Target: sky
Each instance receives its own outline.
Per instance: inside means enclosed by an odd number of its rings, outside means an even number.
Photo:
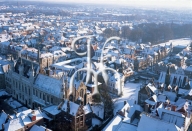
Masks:
[[[181,8],[187,8],[192,9],[192,0],[54,0],[56,1],[52,0],[42,0],[40,1],[45,1],[49,2],[51,1],[56,2],[54,1],[61,2],[68,2],[89,3],[106,4],[114,4],[123,5],[138,6],[155,7],[168,7],[172,8],[170,7]]]

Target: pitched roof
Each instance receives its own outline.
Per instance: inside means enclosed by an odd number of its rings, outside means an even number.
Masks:
[[[69,114],[73,115],[74,117],[76,115],[78,110],[80,106],[80,105],[77,104],[73,102],[66,100],[65,99],[64,103],[61,108],[63,111],[67,112],[67,104],[69,101],[70,110]]]
[[[36,79],[34,84],[36,85],[36,89],[37,87],[38,89],[43,91],[49,94],[51,94],[57,97],[60,96],[61,89],[62,83],[63,82],[59,80],[51,77],[40,74],[39,74]]]
[[[147,116],[144,114],[142,114],[140,121],[138,125],[137,131],[170,131],[168,130],[173,131],[178,131],[179,128],[175,125],[173,123],[169,123],[161,120],[159,119],[154,118]]]

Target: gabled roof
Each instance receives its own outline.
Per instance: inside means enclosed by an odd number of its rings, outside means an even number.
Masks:
[[[9,121],[9,122],[4,125],[5,130],[3,131],[11,131],[18,130],[24,128],[24,124],[21,118],[20,117],[15,119]]]
[[[70,110],[69,114],[73,115],[71,116],[76,116],[78,110],[80,106],[80,105],[77,104],[73,102],[66,100],[65,99],[63,106],[62,104],[61,110],[64,110],[62,111],[67,112],[67,108],[69,108],[67,106],[69,101],[69,106]]]
[[[140,121],[138,125],[137,131],[178,131],[179,128],[175,125],[172,123],[170,123],[163,121],[162,120],[147,116],[148,115],[142,114]]]

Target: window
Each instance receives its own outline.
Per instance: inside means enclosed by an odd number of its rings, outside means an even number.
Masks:
[[[33,89],[33,95],[35,95],[35,89]]]
[[[80,121],[83,121],[83,116],[80,116]]]
[[[79,121],[79,117],[76,118],[76,123],[80,122]]]

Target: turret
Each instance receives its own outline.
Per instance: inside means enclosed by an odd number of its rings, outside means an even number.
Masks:
[[[166,72],[165,83],[167,87],[170,83],[170,66],[168,64],[167,74]]]
[[[24,67],[22,61],[22,57],[21,60],[19,67],[19,73],[20,75],[24,75],[23,71],[24,69]]]
[[[35,73],[34,68],[32,63],[30,73],[30,77],[34,77],[35,75]]]
[[[37,60],[39,63],[40,65],[40,61],[41,53],[39,47],[38,48],[38,53]]]

